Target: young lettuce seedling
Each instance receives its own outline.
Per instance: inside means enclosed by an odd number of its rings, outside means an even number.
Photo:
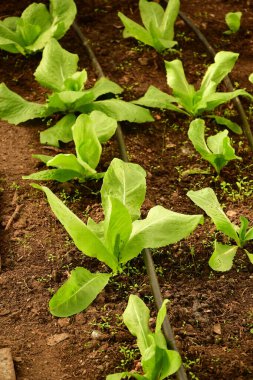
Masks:
[[[181,365],[181,359],[179,353],[173,350],[168,350],[166,341],[162,331],[162,324],[167,313],[166,306],[169,300],[164,300],[157,316],[155,332],[152,332],[149,327],[150,312],[148,308],[142,300],[137,295],[130,295],[127,307],[123,314],[123,320],[132,335],[134,335],[137,339],[137,344],[142,356],[141,362],[144,374],[143,376],[135,372],[124,372],[106,376],[106,380],[117,380],[134,378],[138,380],[162,380],[178,371]]]
[[[235,33],[240,29],[242,12],[230,12],[226,14],[225,19],[227,25],[229,29],[230,30],[225,31],[224,34],[231,34]]]
[[[102,205],[105,217],[103,221],[97,223],[89,218],[87,224],[83,222],[66,207],[47,187],[35,185],[33,186],[45,192],[51,209],[70,235],[78,249],[88,256],[96,258],[104,263],[111,269],[112,273],[91,273],[83,268],[76,268],[67,281],[57,292],[50,301],[50,310],[53,315],[64,317],[72,315],[83,310],[94,300],[97,295],[107,284],[111,276],[121,272],[128,261],[138,256],[144,248],[157,248],[172,244],[188,236],[203,220],[203,215],[185,215],[170,211],[161,206],[155,206],[149,212],[145,220],[137,220],[140,216],[140,208],[144,200],[146,190],[145,171],[138,165],[124,162],[115,158],[105,174],[101,191]]]
[[[194,203],[205,211],[207,215],[211,218],[217,229],[236,242],[236,245],[225,245],[215,241],[214,246],[214,251],[209,261],[209,264],[212,269],[216,271],[227,271],[231,269],[233,264],[233,260],[237,251],[238,247],[243,248],[248,241],[253,239],[253,227],[248,229],[249,220],[244,217],[240,217],[241,224],[240,227],[232,223],[228,218],[222,209],[214,192],[211,188],[205,188],[197,191],[190,191],[186,194]],[[253,265],[253,253],[249,253],[244,247],[244,251]]]
[[[20,17],[10,17],[6,18],[0,22],[0,48],[11,53],[20,53],[24,55],[27,55],[43,49],[47,42],[53,37],[58,40],[63,37],[73,22],[77,11],[73,0],[50,0],[49,12],[45,4],[39,3],[33,3],[26,8]]]
[[[45,155],[33,155],[33,157],[39,159],[49,167],[54,167],[57,169],[44,170],[27,176],[23,176],[23,179],[44,180],[55,180],[61,182],[65,182],[76,178],[81,182],[91,179],[97,179],[102,177],[104,173],[97,173],[95,169],[99,163],[102,150],[101,143],[109,140],[115,132],[117,125],[116,120],[107,116],[102,112],[98,111],[94,111],[89,115],[79,115],[75,123],[72,127],[73,140],[74,140],[76,152],[76,156],[73,154],[59,154],[54,157]]]
[[[140,0],[139,3],[140,14],[144,27],[133,21],[120,12],[118,14],[125,27],[123,34],[124,38],[132,37],[147,45],[154,47],[159,53],[166,49],[170,49],[178,43],[173,41],[174,35],[174,25],[178,15],[180,6],[180,0],[169,0],[168,4],[165,10],[157,3],[152,1],[150,2],[146,0]]]
[[[114,94],[118,94],[122,92],[122,88],[115,83],[106,78],[99,79],[92,88],[85,90],[84,86],[87,80],[87,70],[77,71],[78,56],[63,49],[55,39],[51,39],[44,49],[42,59],[34,74],[37,81],[43,86],[52,91],[45,104],[40,104],[27,101],[9,89],[2,83],[0,86],[0,118],[14,124],[18,124],[34,118],[44,118],[57,113],[69,114],[52,127],[41,133],[41,144],[49,143],[58,147],[59,140],[66,142],[73,140],[69,131],[76,118],[76,114],[88,114],[94,111],[100,111],[113,118],[118,121],[127,120],[127,121],[140,123],[150,121],[154,121],[148,110],[130,103],[117,99],[97,100],[103,95]]]
[[[228,136],[228,130],[225,130],[216,134],[216,135],[208,137],[206,141],[204,136],[205,130],[205,124],[204,120],[200,119],[196,119],[191,122],[188,132],[188,136],[198,153],[213,166],[218,174],[219,174],[222,168],[230,161],[236,159],[242,159],[235,155],[235,151],[231,145],[230,139]]]
[[[248,97],[252,100],[253,98],[249,93],[242,89],[238,89],[232,92],[217,92],[217,87],[224,78],[233,68],[238,57],[237,53],[223,51],[216,54],[214,63],[210,65],[202,80],[200,88],[197,91],[192,85],[187,82],[181,60],[177,59],[171,62],[165,61],[165,65],[167,76],[167,82],[173,91],[173,96],[165,93],[153,86],[150,86],[145,95],[132,103],[144,106],[171,110],[185,114],[192,117],[197,117],[214,110],[220,105],[227,102],[240,95]],[[213,114],[209,114],[205,117],[211,117],[219,124],[225,125],[234,132],[241,134],[242,131],[239,125],[224,117],[217,116]]]

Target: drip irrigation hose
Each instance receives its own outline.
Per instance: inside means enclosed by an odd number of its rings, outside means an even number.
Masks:
[[[253,137],[249,123],[244,109],[239,97],[237,97],[232,100],[237,109],[242,121],[242,127],[244,134],[248,141],[248,143],[252,151],[253,151]],[[184,12],[180,11],[179,14],[180,18],[192,29],[201,42],[202,42],[206,49],[209,54],[213,57],[217,54],[206,38],[195,24],[186,16]],[[228,90],[232,92],[234,89],[231,81],[229,76],[224,77],[224,82]]]
[[[147,272],[149,278],[154,299],[156,307],[159,310],[163,303],[163,299],[153,260],[151,253],[149,249],[143,249],[143,257]],[[104,73],[90,45],[89,41],[82,32],[80,28],[75,21],[72,26],[82,42],[83,46],[85,47],[92,62],[92,64],[99,78],[104,77]],[[178,352],[176,345],[174,335],[167,313],[163,323],[163,331],[169,348]],[[124,138],[120,124],[118,122],[118,126],[116,130],[116,137],[120,152],[121,157],[124,162],[129,162]],[[177,380],[187,380],[187,376],[183,364],[179,369],[176,374]]]

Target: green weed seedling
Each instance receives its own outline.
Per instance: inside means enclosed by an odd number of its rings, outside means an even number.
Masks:
[[[164,301],[159,311],[157,316],[155,332],[152,332],[149,327],[150,311],[143,301],[137,295],[130,295],[127,307],[123,314],[123,320],[132,335],[134,335],[137,339],[137,344],[142,357],[141,362],[144,374],[142,375],[135,372],[127,372],[117,373],[107,376],[106,380],[134,379],[141,380],[162,380],[175,373],[181,367],[181,359],[179,353],[173,350],[168,350],[166,341],[162,331],[162,324],[166,315],[166,305],[168,300]]]
[[[55,39],[51,39],[48,43],[43,51],[42,59],[34,74],[35,78],[39,84],[51,90],[52,94],[48,96],[47,103],[41,104],[27,101],[14,92],[8,89],[3,82],[0,86],[0,95],[1,99],[0,108],[0,118],[14,124],[18,124],[34,118],[44,118],[57,113],[67,114],[56,125],[41,133],[40,138],[42,144],[50,144],[55,146],[59,146],[59,141],[68,142],[72,140],[71,129],[76,119],[76,114],[88,114],[94,111],[100,111],[113,118],[118,121],[127,120],[127,121],[140,123],[154,120],[147,109],[143,108],[119,99],[114,99],[98,100],[102,95],[119,94],[123,91],[120,86],[106,78],[99,79],[92,88],[85,90],[84,87],[87,80],[87,73],[85,69],[77,72],[78,56],[63,49]]]
[[[61,182],[65,182],[76,178],[81,182],[91,179],[98,179],[102,177],[104,173],[97,173],[95,170],[99,162],[102,151],[101,143],[108,141],[115,132],[117,125],[116,120],[107,116],[102,112],[98,111],[94,111],[89,115],[82,114],[78,116],[70,134],[73,135],[73,139],[75,144],[76,155],[72,154],[59,154],[54,157],[45,155],[33,155],[34,158],[38,158],[49,167],[55,167],[55,169],[45,170],[27,176],[23,176],[23,179],[42,180],[55,180]]]
[[[140,209],[145,197],[146,188],[145,171],[137,164],[127,163],[115,158],[105,174],[101,191],[102,203],[105,219],[98,224],[89,217],[87,225],[68,209],[65,204],[61,201],[46,186],[32,185],[45,192],[52,211],[63,225],[79,250],[88,256],[96,258],[104,263],[111,269],[111,273],[92,273],[85,269],[80,267],[72,271],[69,279],[61,287],[50,301],[50,310],[53,315],[64,317],[72,315],[83,310],[95,299],[98,294],[106,285],[111,277],[122,272],[125,264],[130,260],[137,257],[144,248],[156,248],[172,244],[188,236],[203,220],[203,215],[185,215],[170,211],[161,206],[155,206],[149,212],[145,220],[137,220],[140,216]]]
[[[234,258],[237,251],[238,247],[243,248],[248,241],[253,239],[253,227],[248,228],[249,223],[248,219],[242,216],[240,217],[241,225],[237,226],[230,221],[224,212],[214,192],[211,188],[206,188],[196,191],[190,191],[186,194],[194,203],[205,211],[207,215],[211,218],[217,229],[233,240],[237,245],[225,245],[215,241],[214,246],[214,251],[209,261],[209,264],[212,269],[216,271],[229,271],[232,267]],[[249,253],[244,247],[244,251],[253,265],[253,253]]]
[[[59,39],[63,37],[73,22],[77,12],[75,4],[73,0],[50,0],[49,11],[44,3],[33,3],[26,8],[20,17],[10,17],[6,18],[0,22],[0,49],[4,50],[11,53],[20,53],[24,55],[28,55],[43,49],[48,41],[52,38]]]
[[[231,92],[217,92],[217,87],[224,78],[233,68],[235,63],[238,58],[238,54],[232,52],[222,51],[216,54],[214,63],[209,66],[206,73],[203,78],[199,89],[197,90],[192,85],[187,82],[181,60],[176,59],[170,62],[165,61],[165,65],[167,76],[167,82],[173,91],[173,96],[166,93],[151,85],[145,95],[132,103],[148,107],[166,109],[184,114],[194,118],[202,115],[214,119],[219,124],[224,125],[236,133],[241,134],[242,131],[239,125],[224,117],[219,116],[208,113],[214,110],[220,105],[227,102],[240,95],[253,99],[249,93],[242,89],[238,89]]]
[[[230,30],[225,31],[224,34],[228,34],[227,35],[235,33],[240,29],[242,12],[230,12],[226,14],[225,19],[227,25],[229,29]]]
[[[168,4],[165,10],[157,3],[152,1],[150,2],[146,0],[140,0],[139,3],[140,14],[144,27],[133,21],[120,12],[118,14],[125,28],[123,34],[124,38],[132,37],[145,44],[154,47],[159,53],[166,49],[170,49],[178,43],[173,41],[174,35],[174,25],[179,12],[180,2],[179,0],[169,0]]]
[[[205,142],[205,123],[203,119],[196,119],[191,122],[188,133],[188,136],[197,152],[214,167],[217,173],[219,174],[222,168],[230,161],[236,159],[242,159],[235,155],[235,151],[231,145],[230,139],[228,136],[228,130],[225,130],[216,134],[216,135],[208,137]]]

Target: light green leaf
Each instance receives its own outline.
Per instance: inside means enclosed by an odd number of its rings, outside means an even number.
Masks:
[[[9,90],[7,86],[3,82],[0,86],[0,119],[5,120],[13,124],[19,124],[28,120],[36,118],[40,118],[44,116],[46,109],[45,105],[27,101],[13,91]]]
[[[122,262],[124,263],[136,256],[140,253],[143,248],[159,248],[177,242],[186,237],[196,228],[199,223],[203,223],[203,215],[185,215],[168,210],[161,206],[154,206],[149,212],[146,218],[147,219],[134,221],[131,235],[128,242],[122,252]]]
[[[72,133],[72,127],[74,124],[76,120],[76,118],[74,114],[69,114],[65,116],[53,126],[40,133],[40,143],[42,144],[46,144],[51,145],[57,147],[59,147],[59,141],[66,143],[70,142],[73,138]]]
[[[101,142],[99,143],[104,143],[108,141],[115,133],[117,128],[117,121],[114,119],[99,111],[93,111],[89,116],[94,126],[98,140]]]
[[[17,17],[9,17],[1,21],[0,19],[0,48],[11,53],[18,53],[25,54],[23,47],[21,46],[22,42],[21,36],[19,36],[16,32],[17,23],[18,19]]]
[[[178,15],[180,7],[180,0],[169,0],[168,4],[165,10],[161,26],[160,27],[162,34],[164,39],[171,41],[173,41],[174,35],[174,25]]]
[[[64,88],[68,91],[79,91],[83,90],[85,84],[87,80],[87,72],[84,68],[82,71],[78,71],[73,74],[67,78],[64,82]]]
[[[33,184],[34,187],[44,191],[46,195],[51,208],[53,212],[69,234],[73,240],[77,248],[81,251],[87,255],[91,257],[95,257],[99,260],[106,263],[114,272],[117,268],[117,264],[116,260],[110,252],[106,248],[104,245],[92,231],[70,210],[65,205],[57,196],[53,194],[51,190],[46,187]]]
[[[138,40],[147,45],[152,46],[153,46],[153,42],[151,37],[147,30],[143,27],[130,19],[120,12],[119,11],[118,15],[122,22],[125,28],[123,35],[124,38],[132,37]]]
[[[73,154],[58,154],[52,158],[47,162],[47,166],[50,167],[55,167],[60,169],[71,170],[81,174],[84,174],[84,169],[80,163],[78,161],[75,155]]]
[[[143,355],[150,344],[149,341],[149,335],[151,334],[151,330],[149,328],[149,323],[150,313],[148,308],[142,300],[138,296],[134,295],[130,295],[128,302],[127,308],[125,310],[123,314],[123,320],[128,329],[133,336],[137,337],[137,343],[141,353]]]
[[[103,95],[111,93],[114,94],[118,94],[122,93],[123,90],[119,85],[112,81],[107,78],[103,77],[99,79],[98,79],[95,84],[92,88],[91,90],[93,94],[94,100]]]
[[[228,128],[233,132],[237,134],[242,134],[242,130],[240,126],[236,123],[231,121],[232,120],[227,119],[227,118],[214,115],[208,115],[207,117],[211,118],[215,120],[217,124],[224,125]]]
[[[206,89],[207,89],[211,82],[215,83],[217,85],[213,88],[213,92],[215,92],[216,88],[220,82],[224,79],[227,74],[231,72],[238,58],[239,54],[227,51],[221,51],[216,54],[214,59],[214,63],[209,66],[202,80],[200,89],[197,93],[204,97]]]
[[[46,163],[52,159],[52,156],[41,154],[33,154],[32,157],[38,159],[44,163],[46,164]]]
[[[123,101],[118,99],[110,99],[106,100],[96,101],[90,104],[85,105],[79,108],[79,112],[89,113],[95,110],[103,112],[108,116],[113,118],[118,121],[122,121],[127,120],[125,121],[140,123],[149,122],[154,120],[149,111],[143,108],[128,102]]]
[[[155,332],[156,333],[160,332],[162,328],[162,325],[167,314],[167,309],[166,305],[168,304],[169,300],[165,299],[161,307],[158,312],[157,316]]]
[[[77,70],[78,59],[78,55],[73,54],[62,48],[60,44],[54,39],[51,39],[44,48],[43,52],[42,59],[34,74],[35,78],[41,85],[54,91],[61,91],[65,89],[64,84],[65,80],[73,75]]]
[[[246,232],[245,239],[246,241],[251,240],[253,239],[253,227],[252,227]]]
[[[224,32],[224,34],[228,34],[235,33],[240,29],[242,12],[228,12],[225,17],[225,19],[226,23],[230,30]]]
[[[211,218],[217,229],[236,241],[239,246],[239,238],[237,234],[237,230],[235,225],[230,221],[222,209],[214,192],[211,188],[208,187],[197,191],[188,191],[187,195],[197,206],[203,209],[210,218]]]
[[[185,114],[188,114],[183,110],[182,110],[172,103],[178,103],[178,99],[160,90],[153,86],[150,86],[144,96],[137,100],[133,101],[133,103],[138,105],[163,109],[166,109]]]
[[[210,111],[211,111],[220,105],[229,101],[239,96],[244,96],[252,100],[253,98],[248,92],[242,89],[239,89],[232,92],[223,92],[225,93],[217,92],[215,93],[210,95],[207,99],[205,98],[202,99],[197,106],[197,112]]]
[[[54,32],[53,36],[57,39],[59,39],[63,37],[63,36],[72,24],[75,18],[77,11],[75,3],[73,0],[50,0],[50,14],[52,15],[54,28]]]
[[[213,253],[210,259],[209,260],[209,264],[212,269],[216,271],[228,271],[232,268],[233,262],[234,257],[236,253],[238,247],[234,246],[224,245],[215,241],[215,248]]]
[[[145,198],[146,186],[146,182],[145,180],[146,174],[143,168],[136,164],[130,163],[126,163],[119,159],[114,158],[111,163],[104,177],[103,184],[101,189],[102,203],[105,214],[107,214],[109,206],[109,197],[117,198],[127,209],[131,216],[132,220],[138,219],[140,215],[140,208]]]
[[[220,132],[213,136],[209,136],[206,144],[204,135],[205,129],[205,124],[204,120],[200,119],[195,119],[190,125],[188,133],[188,137],[192,142],[196,150],[200,153],[202,157],[213,165],[218,174],[220,171],[230,160],[237,159],[241,159],[235,155],[234,150],[231,145],[227,130]]]
[[[242,216],[240,216],[240,219],[241,225],[239,230],[238,233],[240,240],[240,244],[241,242],[240,246],[243,246],[246,240],[247,240],[246,237],[246,233],[248,228],[249,222],[247,218]]]
[[[195,92],[194,87],[187,82],[181,60],[176,59],[176,60],[169,62],[165,60],[165,65],[168,85],[173,89],[173,95],[179,98],[178,101],[190,114],[193,107],[193,97]]]
[[[72,128],[73,138],[78,159],[81,165],[85,167],[85,163],[89,165],[91,168],[95,169],[99,162],[102,150],[101,144],[98,140],[94,126],[93,122],[89,116],[83,114],[77,118],[75,123]]]
[[[82,173],[69,169],[51,169],[49,170],[45,170],[30,174],[30,175],[26,176],[22,176],[22,179],[36,180],[41,181],[56,181],[61,182],[63,183],[76,178],[83,179],[84,177]]]
[[[108,197],[108,207],[105,214],[104,227],[104,239],[106,248],[114,255],[118,262],[120,262],[120,253],[123,247],[127,241],[131,233],[132,229],[132,222],[131,217],[126,207],[116,198]]]
[[[251,83],[253,83],[253,74],[252,72],[249,76],[249,78],[248,78]]]
[[[59,289],[49,302],[50,313],[58,317],[67,317],[78,313],[82,311],[88,307],[107,284],[111,276],[110,274],[98,273],[93,274],[86,269],[79,267],[72,271],[70,277]]]
[[[161,24],[163,19],[164,13],[164,11],[162,7],[158,4],[152,1],[150,2],[146,0],[140,0],[139,2],[139,6],[141,18],[144,25],[146,29],[150,32],[150,25],[151,23],[155,25],[156,27],[160,27]]]
[[[150,380],[146,377],[133,372],[123,372],[121,373],[117,373],[110,375],[109,374],[106,378],[106,380],[114,380],[129,379],[133,378],[137,380]]]
[[[66,91],[56,92],[49,96],[47,106],[47,117],[57,112],[82,112],[82,111],[86,104],[92,102],[94,97],[91,90],[86,91]]]

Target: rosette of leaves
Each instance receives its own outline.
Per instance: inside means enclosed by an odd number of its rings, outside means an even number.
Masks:
[[[216,227],[216,229],[234,241],[236,245],[229,245],[220,243],[215,240],[214,247],[214,251],[209,261],[209,264],[212,269],[216,271],[229,271],[232,267],[234,258],[239,247],[243,249],[252,264],[253,264],[253,253],[251,253],[244,247],[247,243],[249,241],[253,239],[253,227],[248,228],[249,223],[248,219],[242,216],[240,218],[241,225],[238,226],[231,222],[224,212],[213,190],[209,187],[196,191],[189,191],[187,195],[197,206],[203,209],[212,220]]]
[[[78,249],[87,256],[94,257],[106,264],[110,269],[112,273],[91,273],[87,269],[79,267],[72,271],[69,278],[56,293],[50,301],[50,310],[53,315],[64,317],[72,315],[83,310],[95,299],[97,295],[106,285],[111,277],[123,271],[124,265],[130,260],[138,256],[144,248],[157,248],[172,244],[188,236],[203,220],[203,215],[185,215],[168,210],[161,206],[156,206],[151,209],[145,219],[139,221],[140,213],[140,208],[144,200],[146,190],[145,171],[137,164],[127,163],[115,158],[105,174],[101,191],[102,205],[105,217],[103,221],[97,223],[89,217],[87,225],[81,220],[59,199],[47,187],[35,185],[33,186],[45,192],[52,211],[63,225],[73,240]]]
[[[150,311],[143,301],[137,295],[130,295],[127,307],[123,314],[123,320],[131,334],[137,338],[137,345],[141,354],[141,362],[144,374],[142,376],[136,372],[129,372],[117,373],[107,376],[106,380],[134,379],[141,380],[162,380],[178,371],[181,365],[181,359],[179,353],[173,350],[168,350],[166,340],[162,331],[162,324],[167,312],[166,305],[169,301],[165,299],[158,313],[156,323],[155,331],[153,333],[149,327]]]
[[[33,157],[38,159],[45,163],[49,167],[54,167],[54,169],[44,170],[27,176],[23,176],[23,179],[42,180],[55,180],[61,182],[65,182],[74,179],[78,179],[80,183],[90,179],[98,179],[102,177],[104,173],[97,173],[96,168],[100,160],[102,149],[101,143],[104,143],[110,139],[115,132],[117,126],[117,122],[100,111],[94,111],[89,115],[80,114],[72,128],[73,141],[75,145],[76,155],[72,154],[59,154],[54,157],[45,155],[33,155]]]
[[[209,66],[203,78],[199,89],[196,90],[193,85],[188,83],[184,71],[181,61],[177,59],[170,62],[165,61],[165,65],[168,85],[172,88],[172,96],[151,85],[145,95],[133,103],[148,107],[166,109],[184,114],[194,118],[199,116],[213,118],[218,124],[225,125],[234,132],[240,134],[242,133],[241,127],[236,123],[224,117],[218,116],[209,112],[214,111],[220,105],[228,102],[238,96],[246,96],[252,101],[253,97],[243,89],[238,89],[231,92],[221,92],[217,91],[217,87],[226,76],[233,68],[238,58],[238,54],[226,51],[221,51],[215,55],[214,63]]]
[[[178,43],[173,40],[174,36],[174,25],[178,15],[180,6],[180,0],[169,0],[165,12],[160,4],[152,1],[140,0],[139,3],[140,14],[144,27],[133,21],[120,12],[118,14],[125,28],[123,34],[124,38],[132,37],[145,44],[154,47],[159,53],[166,49],[170,49]]]
[[[0,22],[0,48],[11,53],[20,53],[24,55],[27,55],[43,49],[47,42],[52,38],[59,39],[63,37],[73,22],[77,12],[75,4],[73,0],[50,0],[49,11],[44,3],[33,3],[26,8],[20,17],[10,17],[6,18]]]
[[[197,152],[214,167],[217,173],[219,174],[222,168],[230,161],[236,159],[242,159],[235,155],[235,151],[231,144],[230,138],[228,136],[228,129],[220,132],[213,136],[209,136],[205,142],[205,124],[204,120],[200,119],[196,119],[191,122],[188,132],[188,136]]]
[[[88,114],[95,110],[103,112],[108,116],[113,118],[118,121],[127,120],[127,121],[140,123],[154,120],[148,110],[128,102],[118,99],[111,98],[102,100],[100,97],[104,95],[108,96],[120,94],[123,91],[121,87],[107,78],[100,78],[91,89],[84,89],[87,79],[87,73],[85,69],[77,72],[78,56],[63,49],[55,39],[51,39],[48,43],[43,51],[42,59],[34,74],[35,78],[39,84],[53,92],[48,97],[47,102],[43,104],[27,101],[17,94],[7,88],[5,84],[0,84],[0,119],[8,121],[9,123],[18,124],[34,118],[43,118],[48,117],[56,113],[69,114],[59,121],[56,125],[41,133],[41,143],[58,146],[59,141],[68,142],[73,140],[69,132],[76,119],[76,115],[84,113]]]

